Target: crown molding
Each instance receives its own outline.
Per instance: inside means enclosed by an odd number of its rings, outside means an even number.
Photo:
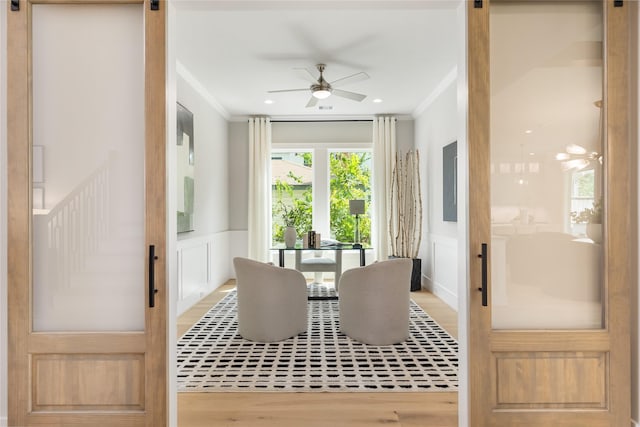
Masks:
[[[412,117],[415,119],[419,118],[433,103],[449,86],[457,81],[457,66],[455,66],[441,81],[431,93],[413,112]]]
[[[204,100],[228,121],[232,118],[228,112],[206,88],[180,61],[176,60],[176,71],[177,75],[184,79],[195,91],[201,95]]]

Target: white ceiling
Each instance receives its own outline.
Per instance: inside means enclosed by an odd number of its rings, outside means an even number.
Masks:
[[[259,114],[280,117],[370,116],[376,114],[410,115],[420,111],[431,95],[442,82],[455,77],[459,33],[457,28],[456,11],[459,1],[375,1],[345,0],[339,2],[325,1],[203,1],[177,1],[176,18],[176,51],[178,74],[207,91],[211,100],[230,119]],[[339,88],[368,95],[361,103],[333,95],[312,108],[305,108],[311,92],[267,94],[269,90],[305,88],[310,84],[295,67],[306,67],[316,75],[316,63],[326,63],[325,77],[328,82],[363,71],[371,78]],[[320,110],[319,106],[332,106],[332,110]],[[267,98],[275,101],[270,106],[264,103]],[[375,98],[383,99],[381,103],[372,103]]]

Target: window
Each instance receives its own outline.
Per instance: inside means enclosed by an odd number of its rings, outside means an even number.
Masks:
[[[312,229],[321,233],[323,239],[330,238],[345,242],[354,242],[355,216],[350,214],[349,200],[365,200],[365,214],[359,216],[360,242],[367,244],[371,244],[371,220],[370,216],[371,192],[371,149],[345,149],[329,151],[325,146],[306,150],[273,150],[271,159],[272,175],[272,240],[274,245],[284,241],[284,230],[287,225],[294,225],[298,237]]]
[[[574,235],[585,235],[585,224],[590,221],[590,217],[595,205],[595,172],[593,168],[588,170],[581,170],[573,172],[571,176],[571,198],[570,202],[571,222],[571,230]]]
[[[313,156],[311,152],[274,152],[271,159],[272,181],[272,240],[274,244],[284,241],[284,229],[288,226],[294,226],[298,236],[312,229],[313,199]]]
[[[371,199],[371,151],[347,152],[330,152],[330,227],[331,237],[342,242],[353,242],[355,234],[355,217],[350,214],[349,205],[349,200],[365,200],[365,214],[359,218],[360,243],[371,244],[371,219],[369,214]]]

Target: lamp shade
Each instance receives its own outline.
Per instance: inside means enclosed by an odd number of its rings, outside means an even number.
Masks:
[[[365,201],[363,200],[350,200],[349,202],[349,206],[350,214],[353,215],[361,215],[365,213]]]

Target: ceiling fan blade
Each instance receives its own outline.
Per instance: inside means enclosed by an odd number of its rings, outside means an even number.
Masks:
[[[314,107],[318,102],[318,99],[312,96],[311,97],[306,106],[306,108]]]
[[[267,91],[267,93],[272,93],[289,92],[304,91],[308,91],[311,89],[307,88],[302,88],[304,89],[295,89],[281,90],[277,90]]]
[[[314,76],[309,69],[300,67],[295,67],[297,68],[294,68],[300,76],[301,77],[313,84],[317,84],[318,82],[318,77]]]
[[[331,86],[334,87],[343,86],[341,85],[349,84],[364,80],[369,79],[369,75],[364,72],[360,72],[355,74],[341,78],[337,80],[330,82]]]
[[[366,98],[366,95],[356,93],[342,90],[338,89],[333,89],[331,94],[338,96],[350,99],[359,102]]]

